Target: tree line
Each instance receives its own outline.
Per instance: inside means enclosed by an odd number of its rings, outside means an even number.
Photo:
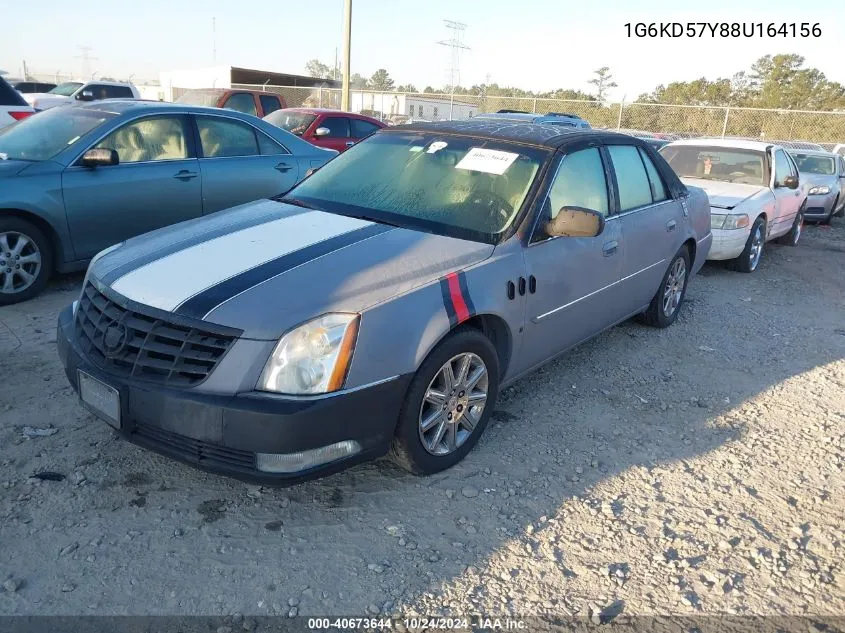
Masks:
[[[661,104],[741,107],[800,110],[845,110],[845,85],[829,80],[820,69],[804,67],[805,59],[797,54],[765,55],[753,63],[748,71],[739,71],[729,78],[708,79],[704,77],[689,81],[679,81],[658,85],[653,91],[639,95],[636,102]],[[594,71],[587,83],[594,87],[590,92],[568,88],[545,91],[533,91],[511,86],[501,86],[497,83],[483,83],[470,86],[454,86],[454,94],[486,98],[505,97],[525,99],[557,99],[605,102],[609,89],[617,87],[609,68],[605,66]],[[385,91],[435,93],[453,93],[453,86],[426,86],[421,90],[413,84],[396,85],[386,68],[377,69],[369,79],[355,72],[350,78],[352,88]],[[340,71],[315,59],[306,64],[306,71],[311,77],[340,80]]]

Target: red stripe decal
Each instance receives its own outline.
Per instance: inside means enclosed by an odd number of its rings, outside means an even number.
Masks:
[[[457,318],[458,323],[465,321],[470,317],[468,309],[460,288],[458,276],[455,272],[447,275],[447,279],[450,295]]]

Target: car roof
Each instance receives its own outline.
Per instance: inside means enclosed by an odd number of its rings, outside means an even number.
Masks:
[[[776,144],[762,141],[755,141],[726,137],[724,138],[718,137],[716,138],[702,138],[682,139],[673,141],[668,145],[675,146],[680,146],[684,145],[714,147],[735,148],[759,151],[763,151]]]
[[[62,83],[81,83],[85,85],[92,84],[111,86],[130,87],[134,84],[127,82],[110,81],[98,80],[80,81],[74,80]]]
[[[76,104],[71,104],[66,107],[72,107],[118,114],[133,112],[137,113],[170,111],[186,113],[211,113],[231,115],[240,118],[256,118],[250,115],[231,110],[212,107],[150,100],[130,99],[106,99]]]
[[[404,124],[385,129],[380,133],[391,132],[415,131],[453,134],[508,141],[556,149],[587,137],[598,140],[609,141],[616,139],[624,139],[628,141],[634,137],[604,130],[569,128],[544,124],[523,123],[504,119],[481,119],[477,117],[470,120]]]
[[[803,155],[824,157],[835,158],[840,156],[833,152],[819,150],[805,149],[795,148],[785,148],[790,154],[794,155],[798,154]]]

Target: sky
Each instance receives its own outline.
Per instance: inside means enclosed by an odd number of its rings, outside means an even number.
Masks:
[[[792,0],[638,0],[590,0],[584,1],[518,0],[353,0],[352,43],[352,71],[368,77],[379,68],[386,68],[397,84],[440,87],[448,83],[451,51],[437,42],[452,37],[443,20],[465,22],[463,41],[470,48],[460,56],[460,84],[469,86],[487,81],[538,91],[566,88],[592,91],[588,81],[597,67],[608,66],[618,86],[609,92],[609,98],[630,100],[672,81],[729,77],[765,54],[798,53],[832,80],[845,84],[845,0],[814,0],[797,4]],[[332,67],[342,40],[343,0],[278,0],[268,3],[234,2],[230,0],[144,0],[143,4],[126,0],[39,0],[36,11],[30,3],[0,0],[0,69],[19,76],[24,59],[31,72],[83,74],[80,46],[91,46],[90,70],[100,76],[133,77],[134,82],[157,78],[160,71],[210,66],[216,63],[272,71],[304,74],[306,61],[316,57]],[[628,38],[625,23],[706,22],[819,23],[823,35],[817,38]],[[216,39],[212,35],[212,18],[216,18]]]

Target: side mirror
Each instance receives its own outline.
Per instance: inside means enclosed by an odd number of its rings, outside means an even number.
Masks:
[[[603,232],[605,224],[604,216],[596,211],[581,207],[562,207],[556,217],[546,223],[545,230],[548,235],[555,237],[596,237]]]
[[[782,184],[785,187],[792,189],[797,189],[799,185],[799,179],[795,176],[790,175],[785,177]]]
[[[81,165],[86,167],[113,166],[119,164],[119,156],[116,150],[105,148],[94,148],[86,151],[83,155],[80,161]]]
[[[320,137],[327,136],[330,134],[330,129],[326,127],[320,127],[315,130],[314,134],[316,137]]]
[[[89,90],[84,90],[79,94],[77,95],[76,99],[82,101],[94,101],[94,96],[93,91]]]

